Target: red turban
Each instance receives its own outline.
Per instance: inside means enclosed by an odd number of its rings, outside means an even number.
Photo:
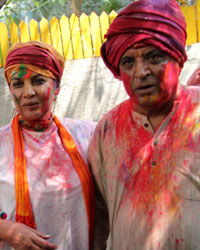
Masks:
[[[62,56],[57,52],[57,50],[50,45],[43,42],[33,41],[18,43],[13,46],[9,51],[6,59],[5,70],[5,76],[8,83],[9,83],[12,76],[13,72],[18,72],[22,67],[27,68],[35,72],[50,78],[56,79],[59,85],[63,72],[64,66],[64,60]]]
[[[104,61],[107,66],[116,77],[120,76],[119,67],[119,61],[121,57],[128,48],[138,43],[155,46],[166,52],[178,61],[181,67],[182,67],[187,58],[185,50],[186,32],[186,25],[184,17],[179,6],[175,0],[140,0],[129,4],[125,9],[121,10],[110,26],[106,35],[105,34],[106,41],[101,48],[101,54]]]

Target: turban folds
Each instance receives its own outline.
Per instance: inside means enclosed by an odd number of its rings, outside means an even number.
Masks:
[[[125,8],[121,10],[110,26],[106,35],[105,34],[106,41],[101,48],[101,55],[105,63],[114,75],[116,77],[120,76],[119,67],[119,61],[121,57],[128,48],[136,44],[141,43],[146,45],[155,46],[164,51],[177,60],[182,67],[187,58],[185,50],[186,32],[186,25],[184,17],[179,6],[175,0],[140,0],[130,4]]]
[[[25,69],[29,69],[35,72],[50,78],[57,80],[58,85],[59,84],[63,73],[64,65],[64,60],[62,56],[57,52],[57,50],[50,45],[43,42],[33,41],[18,43],[13,46],[9,51],[6,59],[5,70],[5,76],[8,83],[9,83],[11,78],[13,74]]]

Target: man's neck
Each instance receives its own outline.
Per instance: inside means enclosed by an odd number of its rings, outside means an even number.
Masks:
[[[156,109],[156,107],[152,109],[143,109],[135,107],[135,111],[146,116],[147,116],[148,119],[150,123],[151,124],[154,131],[155,132],[161,124],[162,122],[168,115],[171,111],[172,110],[174,101],[171,102],[171,103],[163,105],[160,109]]]
[[[164,119],[165,119],[168,114],[161,114],[163,115],[155,116],[148,116],[148,119],[154,131],[155,133],[159,127]]]

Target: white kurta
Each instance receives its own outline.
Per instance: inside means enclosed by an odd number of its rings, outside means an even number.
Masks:
[[[75,250],[88,250],[88,224],[85,204],[83,198],[81,184],[77,174],[68,155],[63,147],[56,125],[53,123],[52,127],[47,132],[34,132],[23,129],[24,145],[27,164],[27,172],[30,196],[32,206],[35,220],[37,226],[37,230],[42,232],[51,236],[50,242],[58,245],[58,249]],[[15,196],[14,173],[14,148],[11,128],[11,124],[0,129],[0,211],[6,212],[9,220],[15,220],[16,204]],[[73,138],[82,157],[87,163],[87,151],[89,140],[93,133],[96,124],[92,122],[67,119],[61,121]],[[6,242],[2,249],[12,249]]]

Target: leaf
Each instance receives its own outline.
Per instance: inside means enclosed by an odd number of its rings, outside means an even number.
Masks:
[[[38,7],[39,6],[39,2],[38,1],[34,1],[35,6]]]
[[[66,1],[67,0],[58,0],[59,4],[62,6],[64,6]]]

